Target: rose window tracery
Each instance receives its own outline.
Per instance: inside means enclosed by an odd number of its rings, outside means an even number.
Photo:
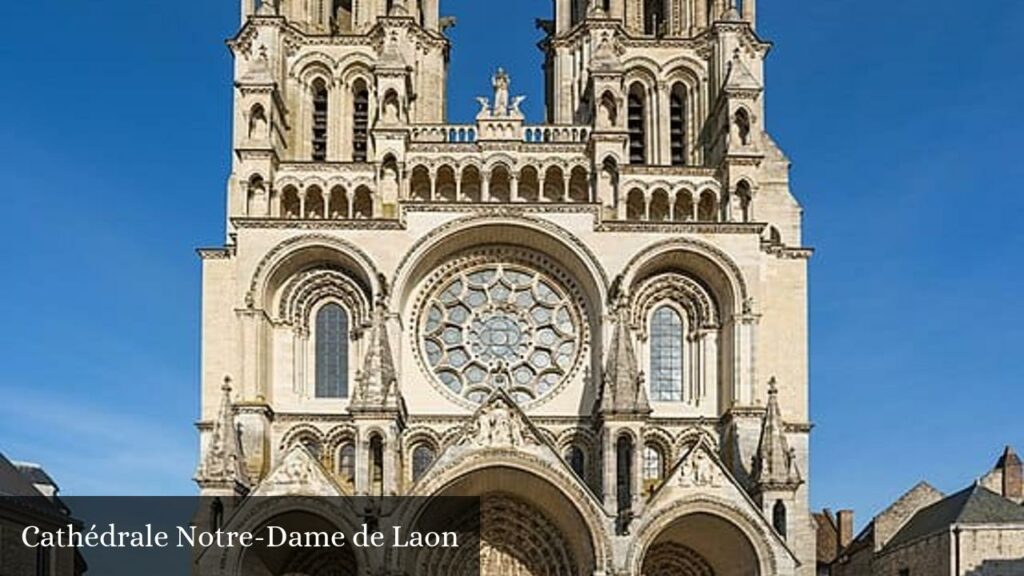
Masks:
[[[465,269],[445,278],[426,301],[421,324],[421,348],[427,367],[449,392],[472,403],[481,403],[497,388],[504,388],[522,405],[551,394],[570,373],[580,353],[581,330],[579,316],[573,303],[560,283],[539,271],[520,264],[496,263]]]

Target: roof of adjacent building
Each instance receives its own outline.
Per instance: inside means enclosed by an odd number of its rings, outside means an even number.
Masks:
[[[0,495],[4,496],[23,497],[42,497],[42,495],[33,485],[32,479],[24,473],[0,452]]]
[[[16,461],[12,463],[17,469],[24,476],[34,485],[49,485],[56,488],[57,484],[52,478],[40,465],[32,463]]]
[[[884,547],[893,548],[920,538],[948,530],[952,525],[1019,523],[1024,524],[1024,508],[979,484],[970,487],[918,511]]]
[[[832,511],[828,509],[825,509],[820,512],[811,513],[816,525],[816,545],[818,564],[830,564],[834,561],[838,554],[838,527]]]

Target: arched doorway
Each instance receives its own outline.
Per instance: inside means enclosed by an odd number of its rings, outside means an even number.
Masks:
[[[719,516],[707,513],[694,513],[679,518],[665,528],[647,549],[643,557],[642,572],[643,576],[759,576],[761,572],[758,555],[753,545],[744,533],[731,522]]]
[[[577,508],[561,491],[545,480],[518,468],[496,466],[469,473],[450,484],[439,493],[440,497],[471,496],[480,498],[479,514],[465,515],[457,530],[462,533],[472,532],[472,538],[479,538],[472,550],[479,550],[479,557],[464,553],[465,543],[461,550],[437,548],[425,550],[415,560],[415,573],[427,576],[469,575],[504,576],[579,576],[593,574],[595,567],[595,554],[589,527]],[[420,518],[425,521],[437,517],[428,504]]]
[[[245,550],[238,573],[247,576],[354,576],[358,573],[358,563],[351,547],[294,548],[289,546],[270,547],[267,532],[269,526],[279,527],[289,533],[298,532],[322,532],[333,533],[339,531],[339,527],[320,516],[307,511],[297,510],[278,515],[265,525],[256,535],[263,541],[257,540],[256,545]]]

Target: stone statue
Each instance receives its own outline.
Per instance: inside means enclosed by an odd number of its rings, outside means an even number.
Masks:
[[[478,117],[489,117],[491,110],[489,99],[485,97],[477,97],[476,100],[481,105],[481,109],[478,113]]]
[[[494,89],[494,103],[493,114],[496,116],[504,116],[508,115],[509,109],[509,97],[510,79],[506,72],[500,67],[492,80],[492,84]]]
[[[527,96],[517,96],[512,99],[510,114],[513,116],[521,117],[523,114],[520,108],[522,102],[526,100]]]
[[[446,32],[448,30],[457,26],[457,18],[453,16],[445,16],[440,18],[439,22],[439,26],[442,33]]]

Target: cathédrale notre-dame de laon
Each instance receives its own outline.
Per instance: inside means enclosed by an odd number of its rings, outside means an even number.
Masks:
[[[443,17],[437,0],[242,0],[241,29],[228,43],[234,56],[234,126],[226,244],[203,251],[201,454],[196,479],[204,495],[224,499],[224,519],[259,495],[472,495],[482,497],[481,562],[486,575],[812,575],[815,570],[815,534],[808,505],[807,263],[811,252],[801,244],[801,208],[788,187],[788,160],[765,131],[764,62],[771,46],[757,34],[753,0],[555,0],[552,20],[544,20],[545,123],[526,123],[510,77],[497,67],[473,124],[446,122],[450,17]],[[335,574],[294,560],[245,560],[252,574]],[[428,573],[461,573],[446,560],[419,567]]]

